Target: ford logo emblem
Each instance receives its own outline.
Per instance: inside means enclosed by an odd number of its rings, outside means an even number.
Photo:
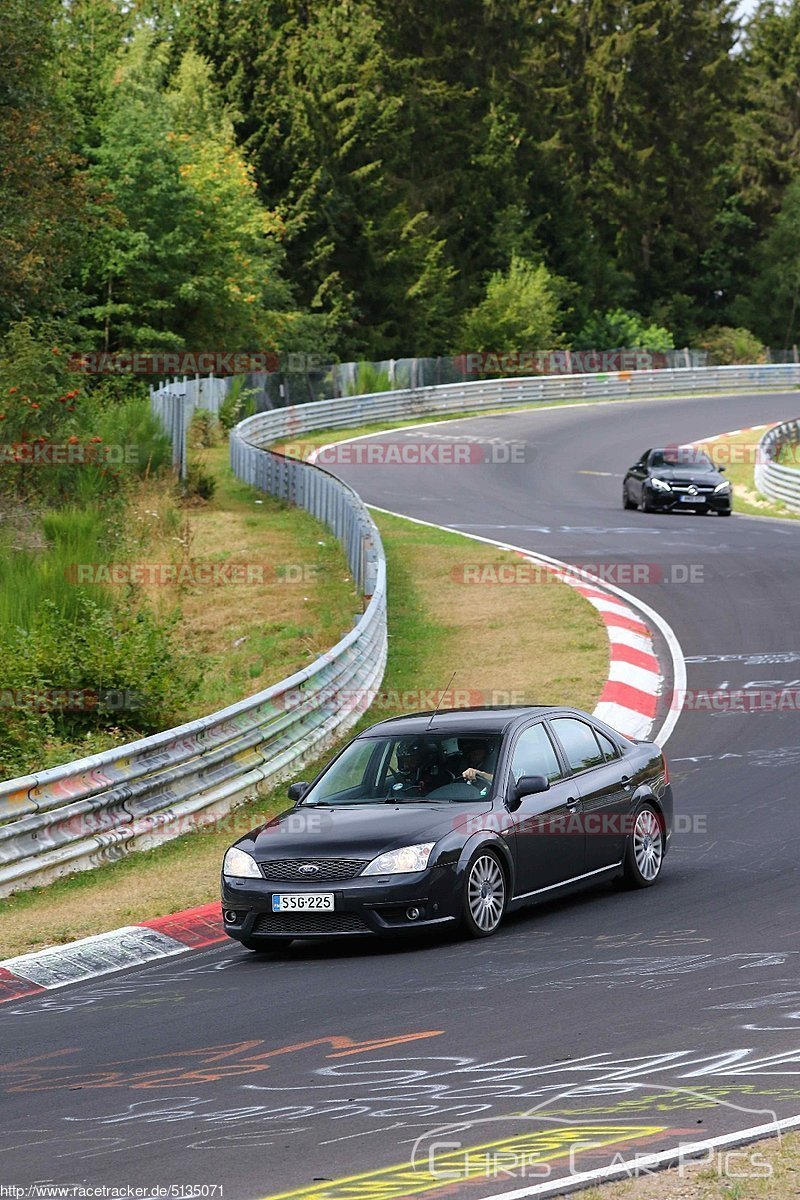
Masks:
[[[310,875],[318,873],[320,869],[316,864],[303,864],[298,867],[299,874]]]

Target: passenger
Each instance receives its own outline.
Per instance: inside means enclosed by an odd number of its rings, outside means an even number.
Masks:
[[[396,793],[425,795],[432,790],[452,782],[453,776],[444,765],[439,747],[418,739],[406,739],[398,744],[396,754],[397,765],[393,772],[395,782],[390,784],[390,790]]]

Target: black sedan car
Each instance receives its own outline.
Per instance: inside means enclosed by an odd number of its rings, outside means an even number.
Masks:
[[[507,911],[618,875],[634,887],[649,887],[658,880],[671,835],[673,803],[666,762],[657,744],[629,739],[587,714],[568,708],[508,707],[417,714],[381,721],[354,738],[311,783],[295,783],[288,789],[293,806],[237,841],[225,854],[222,870],[222,903],[225,931],[249,950],[262,950],[294,938],[397,934],[441,926],[459,927],[469,937],[492,935]]]
[[[627,509],[638,508],[645,512],[691,510],[728,516],[732,511],[732,487],[706,453],[690,446],[674,446],[647,450],[627,472],[623,484],[623,507]]]

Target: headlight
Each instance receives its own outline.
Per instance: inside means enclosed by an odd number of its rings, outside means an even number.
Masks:
[[[241,878],[262,878],[259,868],[254,859],[244,851],[236,847],[230,847],[224,857],[222,870],[225,876]]]
[[[714,488],[715,494],[727,492],[731,492],[731,485],[730,481],[724,480]]]
[[[665,492],[671,491],[671,487],[669,483],[656,477],[652,477],[649,482],[654,489],[658,491]]]
[[[423,870],[427,867],[429,858],[435,843],[425,843],[401,848],[381,855],[374,859],[363,871],[362,875],[375,875],[418,872]]]

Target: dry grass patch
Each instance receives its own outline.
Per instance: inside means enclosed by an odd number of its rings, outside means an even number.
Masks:
[[[198,564],[240,567],[249,573],[250,582],[207,584],[201,580],[143,588],[150,602],[162,615],[178,607],[181,614],[179,638],[193,652],[202,669],[203,681],[198,695],[184,719],[196,717],[261,690],[308,664],[336,643],[352,625],[353,616],[362,608],[337,539],[308,514],[236,481],[227,464],[227,448],[203,450],[204,462],[218,480],[214,499],[177,508],[170,493],[154,487],[139,496],[131,525],[132,548],[143,562],[169,564],[193,570]]]
[[[377,520],[387,552],[391,580],[401,572],[404,576],[402,591],[415,606],[409,615],[393,610],[395,622],[406,620],[427,632],[411,650],[412,636],[405,637],[406,654],[417,689],[427,694],[445,690],[454,671],[453,689],[458,703],[558,703],[593,709],[608,673],[608,641],[601,618],[582,596],[564,583],[463,583],[464,571],[480,566],[482,577],[491,579],[500,565],[521,566],[520,556],[453,534],[377,513]],[[389,689],[388,708],[393,697]]]
[[[724,1153],[713,1165],[687,1162],[681,1170],[676,1168],[636,1179],[579,1192],[583,1200],[785,1200],[800,1195],[800,1135],[793,1134],[780,1139],[771,1139],[740,1148],[730,1162],[731,1170],[726,1174]],[[747,1171],[762,1177],[742,1178],[739,1174]]]

